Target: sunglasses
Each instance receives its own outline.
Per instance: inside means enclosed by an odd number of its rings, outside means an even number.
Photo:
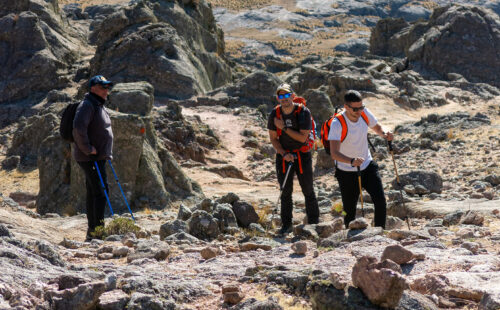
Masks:
[[[362,111],[366,108],[365,107],[363,104],[361,107],[352,107],[349,105],[347,106],[353,110],[353,112]]]
[[[291,93],[287,93],[285,94],[279,94],[278,97],[280,99],[289,98],[291,95]]]
[[[108,90],[111,90],[112,86],[108,85],[105,85],[99,84],[101,88]]]

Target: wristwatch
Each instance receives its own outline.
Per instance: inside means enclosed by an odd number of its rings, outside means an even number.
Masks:
[[[352,168],[353,166],[354,168],[353,163],[355,159],[356,158],[352,158],[350,162]]]

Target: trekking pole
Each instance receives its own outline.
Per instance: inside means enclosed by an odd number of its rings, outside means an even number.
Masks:
[[[363,197],[362,192],[362,186],[361,177],[360,166],[357,166],[358,181],[360,194],[361,207],[362,211],[362,216],[364,217]]]
[[[268,228],[269,231],[269,224],[270,226],[271,225],[275,215],[278,208],[279,203],[281,198],[284,187],[287,181],[288,176],[290,172],[293,162],[289,162],[288,165],[287,171],[283,182],[281,185],[280,192],[275,208],[274,208],[270,224],[269,223]]]
[[[97,171],[105,196],[111,212],[112,217],[114,215],[112,207],[107,193],[106,190],[101,174],[98,166],[97,161],[94,161],[95,166],[97,170]]]
[[[109,164],[111,168],[116,181],[118,185],[125,202],[126,205],[129,211],[134,222],[136,221],[134,217],[130,207],[127,200],[120,183],[119,182],[117,175],[115,171],[111,162],[111,160],[108,160]]]
[[[389,150],[391,154],[395,172],[396,176],[396,181],[399,188],[402,205],[406,212],[408,212],[405,206],[404,199],[402,191],[402,187],[400,181],[400,179],[398,173],[397,168],[394,157],[394,153],[392,143],[392,141],[387,140]],[[405,217],[407,224],[409,230],[411,230],[410,225],[410,223],[408,215],[405,216]]]

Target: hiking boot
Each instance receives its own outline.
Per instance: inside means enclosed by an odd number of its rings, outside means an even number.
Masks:
[[[85,242],[89,242],[94,238],[91,236],[91,232],[92,232],[89,228],[89,230],[87,230],[85,241]]]
[[[286,225],[288,226],[283,226],[278,232],[279,235],[284,235],[289,233],[292,232],[292,226],[290,225]]]

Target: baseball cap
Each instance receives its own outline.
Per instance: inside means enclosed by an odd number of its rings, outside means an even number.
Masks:
[[[276,91],[276,94],[279,94],[280,91],[286,91],[288,93],[293,93],[293,91],[290,85],[286,83],[283,83],[279,85]]]
[[[104,85],[108,85],[112,87],[115,84],[111,81],[107,80],[104,76],[100,75],[96,75],[89,80],[89,87],[91,87],[97,84]]]

